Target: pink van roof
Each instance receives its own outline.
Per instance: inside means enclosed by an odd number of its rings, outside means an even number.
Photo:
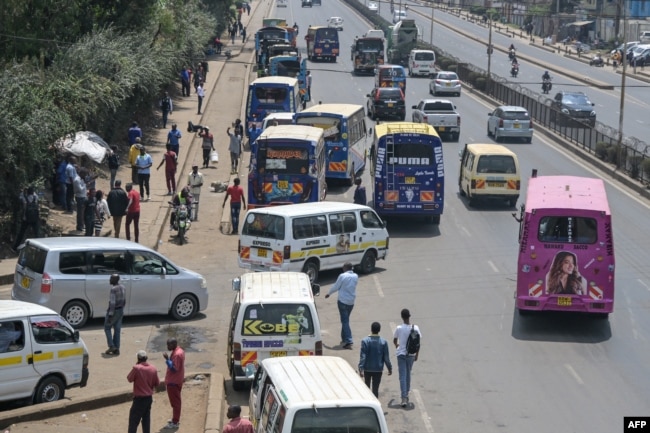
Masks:
[[[601,211],[610,216],[610,210],[603,181],[601,179],[572,176],[539,176],[541,177],[530,178],[527,192],[526,211],[530,212],[534,209],[567,209]]]

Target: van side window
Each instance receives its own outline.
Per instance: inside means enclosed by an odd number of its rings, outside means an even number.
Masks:
[[[122,274],[126,273],[126,269],[125,252],[102,251],[100,252],[90,252],[90,267],[89,273],[96,274],[105,274],[109,275],[115,273]]]
[[[470,171],[472,171],[474,162],[474,155],[471,153],[469,153],[467,157],[466,164],[467,169]]]
[[[357,227],[356,217],[353,212],[346,212],[342,213],[332,214],[329,216],[331,233],[336,234],[352,233],[356,231]]]
[[[164,260],[160,257],[152,253],[143,251],[139,251],[135,252],[132,252],[132,274],[151,275],[173,274],[179,272],[176,270]],[[163,273],[163,266],[167,269]]]
[[[74,342],[74,334],[72,330],[62,322],[62,320],[55,316],[35,316],[30,318],[30,322],[34,339],[39,343],[48,344],[67,342]]]
[[[374,212],[370,211],[361,211],[361,222],[363,227],[368,228],[382,228],[382,223],[378,216]]]
[[[0,353],[19,351],[23,349],[24,345],[24,331],[22,321],[2,321],[0,324]]]
[[[299,218],[295,218],[292,223],[293,235],[294,239],[303,239],[324,236],[328,235],[327,223],[324,215],[319,215],[313,216]]]
[[[71,274],[80,275],[86,273],[86,258],[84,252],[61,252],[60,254],[59,269],[62,274]]]

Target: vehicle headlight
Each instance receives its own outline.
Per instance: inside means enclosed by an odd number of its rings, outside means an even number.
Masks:
[[[561,111],[563,113],[568,115],[569,113],[570,115],[570,112],[567,108],[563,108]]]
[[[590,115],[591,117],[595,117],[596,116],[596,112],[595,111],[591,111]]]
[[[201,288],[203,289],[207,289],[207,280],[203,277],[201,277]]]

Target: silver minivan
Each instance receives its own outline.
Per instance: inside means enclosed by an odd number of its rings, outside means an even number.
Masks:
[[[123,315],[170,314],[175,320],[188,320],[206,308],[208,303],[207,281],[201,275],[177,265],[157,252],[142,245],[121,239],[97,237],[52,237],[27,240],[19,255],[15,270],[12,299],[44,305],[59,313],[75,328],[82,328],[90,318],[104,317],[108,305],[110,288],[109,275],[116,273],[120,275],[120,283],[126,288],[126,304]]]

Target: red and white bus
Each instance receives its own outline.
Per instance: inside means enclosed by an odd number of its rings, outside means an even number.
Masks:
[[[603,181],[599,179],[571,176],[537,176],[534,169],[528,186],[526,201],[517,219],[520,223],[517,280],[516,305],[519,312],[550,310],[595,313],[606,317],[614,309],[615,261],[611,214]]]

